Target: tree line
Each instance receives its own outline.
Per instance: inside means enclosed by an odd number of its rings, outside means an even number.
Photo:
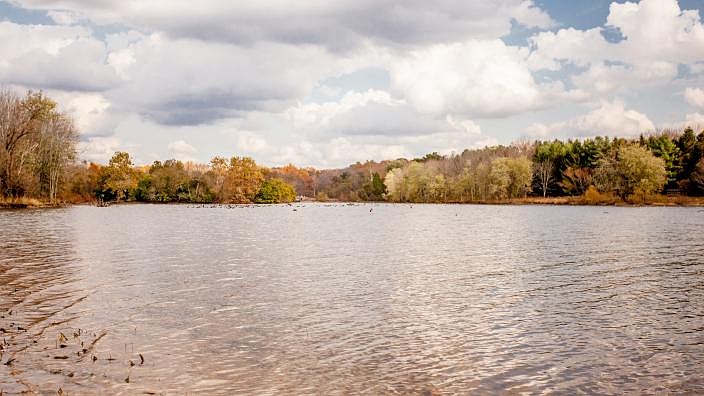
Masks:
[[[274,203],[291,202],[298,196],[316,200],[418,202],[487,202],[554,197],[582,197],[585,203],[626,201],[641,202],[656,200],[664,194],[704,196],[704,130],[696,134],[692,127],[678,131],[668,130],[634,139],[599,137],[581,140],[525,141],[444,155],[433,152],[420,158],[359,162],[342,169],[299,168],[291,164],[282,167],[264,168],[248,157],[215,157],[207,165],[173,159],[158,161],[146,166],[135,166],[128,152],[117,152],[106,165],[76,161],[77,132],[70,117],[57,111],[56,103],[42,94],[29,92],[24,98],[3,90],[0,94],[0,195],[5,198],[30,197],[47,202],[121,201],[215,203]]]
[[[217,156],[207,165],[175,160],[157,161],[148,166],[135,167],[129,154],[125,152],[116,152],[110,160],[107,166],[92,164],[84,164],[75,168],[73,182],[67,186],[69,194],[84,200],[96,199],[100,202],[120,201],[206,203],[286,203],[295,201],[296,193],[292,185],[279,178],[275,177],[276,173],[266,168],[258,166],[252,158],[235,156],[229,159]]]

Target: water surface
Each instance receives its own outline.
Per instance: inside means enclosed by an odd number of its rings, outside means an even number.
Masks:
[[[195,207],[184,205],[131,205],[102,208],[82,206],[53,210],[0,211],[0,390],[5,393],[66,391],[72,394],[109,393],[305,394],[512,393],[704,393],[704,211],[699,208],[655,208],[435,205],[309,205],[246,207]]]

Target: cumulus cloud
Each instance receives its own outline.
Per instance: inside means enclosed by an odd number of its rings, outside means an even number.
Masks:
[[[120,138],[114,137],[92,137],[87,140],[79,142],[78,147],[78,151],[80,158],[88,161],[100,163],[107,163],[109,159],[113,156],[116,151],[124,150],[125,149]]]
[[[681,10],[676,0],[643,0],[639,2],[611,3],[605,26],[582,30],[567,27],[554,32],[540,32],[529,39],[532,51],[527,60],[532,70],[562,70],[567,65],[577,68],[578,72],[572,72],[571,82],[577,89],[590,94],[594,100],[606,99],[615,94],[628,94],[649,87],[666,86],[679,76],[678,65],[687,65],[692,72],[696,73],[704,56],[704,26],[701,21],[698,10]],[[607,29],[621,34],[620,39],[607,40],[604,33]]]
[[[69,113],[75,121],[79,131],[84,137],[108,136],[114,134],[114,128],[119,124],[120,115],[113,112],[111,104],[103,95],[95,93],[91,93],[51,91],[49,95],[57,101],[62,111]]]
[[[101,91],[119,85],[119,79],[112,68],[105,63],[106,51],[104,43],[92,37],[90,31],[80,27],[21,25],[8,22],[0,22],[0,36],[4,38],[0,43],[0,51],[3,55],[0,65],[0,82],[15,84],[38,89],[56,89],[70,91]]]
[[[435,114],[467,114],[473,116],[481,116],[498,117],[532,109],[541,106],[540,90],[524,61],[523,55],[518,48],[507,46],[500,39],[490,41],[471,41],[446,45],[435,45],[425,49],[411,52],[409,56],[398,59],[390,65],[392,87],[404,97],[419,112]]]
[[[134,147],[141,159],[169,155],[206,161],[215,154],[250,154],[263,163],[342,166],[348,161],[420,155],[430,151],[447,152],[512,140],[511,131],[525,129],[524,119],[535,120],[534,111],[553,117],[566,104],[599,103],[586,114],[563,122],[531,125],[527,130],[538,135],[582,136],[597,133],[625,135],[654,128],[647,115],[635,111],[645,92],[683,101],[701,110],[704,91],[691,87],[678,96],[684,84],[694,87],[704,62],[704,31],[697,11],[682,11],[675,0],[643,0],[638,3],[612,3],[604,27],[552,29],[558,24],[532,0],[462,1],[343,0],[334,2],[296,2],[280,0],[235,3],[218,0],[160,2],[63,0],[14,0],[13,4],[46,11],[56,25],[25,25],[0,21],[0,84],[45,90],[77,119],[87,158],[109,158],[112,149]],[[508,45],[506,35],[533,30],[526,46]],[[358,78],[368,69],[380,70],[383,78]],[[501,138],[484,135],[480,126],[489,125]],[[620,32],[621,39],[605,39],[605,31]],[[129,139],[144,142],[144,148],[121,143]],[[119,31],[105,34],[102,24]],[[531,28],[512,30],[512,24]]]
[[[664,123],[661,127],[665,129],[672,129],[677,130],[689,127],[693,128],[695,132],[704,131],[704,114],[699,112],[691,113],[685,115],[684,119],[680,121]]]
[[[686,115],[685,121],[680,124],[683,127],[690,127],[695,128],[699,130],[704,131],[704,114],[697,112]]]
[[[225,134],[233,142],[237,152],[259,158],[269,158],[270,163],[281,165],[291,162],[301,165],[323,167],[337,167],[368,159],[378,160],[406,156],[417,156],[432,151],[444,153],[457,152],[469,147],[475,147],[497,142],[495,139],[482,135],[480,125],[470,119],[448,116],[439,118],[417,113],[402,99],[394,98],[388,91],[369,90],[362,92],[349,91],[338,100],[319,103],[300,103],[279,113],[254,112],[249,115]],[[282,130],[290,131],[285,138],[275,132]]]
[[[183,140],[176,140],[178,141],[173,141],[168,144],[167,147],[172,158],[185,161],[195,160],[195,155],[199,152],[195,147]]]
[[[643,0],[638,3],[628,2],[611,4],[606,26],[619,31],[624,38],[617,42],[608,42],[602,33],[604,29],[600,27],[584,30],[569,28],[561,29],[556,32],[542,32],[529,39],[535,52],[531,55],[537,59],[535,63],[549,68],[555,65],[547,60],[584,66],[602,63],[606,61],[635,65],[637,69],[642,70],[641,77],[646,80],[649,74],[672,77],[672,64],[693,64],[704,59],[704,29],[697,10],[681,10],[676,0]]]
[[[364,92],[348,91],[339,101],[299,104],[284,111],[283,115],[295,131],[304,132],[309,136],[331,136],[342,135],[403,137],[418,136],[461,131],[470,134],[481,134],[481,129],[474,121],[467,119],[455,120],[452,116],[438,117],[417,112],[402,99],[394,98],[389,92],[377,90],[368,90]]]
[[[647,64],[637,64],[633,65],[621,64],[595,63],[584,72],[573,77],[572,81],[576,87],[585,92],[591,91],[598,97],[630,90],[635,89],[641,89],[645,87],[671,81],[678,75],[677,64],[666,62],[655,61]]]
[[[332,71],[334,62],[325,51],[317,47],[298,46],[270,43],[263,43],[248,47],[217,43],[205,43],[194,40],[171,40],[158,34],[154,34],[121,50],[121,71],[129,81],[111,92],[111,96],[125,108],[163,124],[180,125],[194,125],[211,122],[218,119],[238,116],[241,112],[260,109],[278,110],[296,98],[306,95],[315,85],[318,79]]]
[[[685,99],[690,105],[704,109],[704,89],[698,88],[686,88],[684,95]]]
[[[56,24],[61,25],[72,25],[77,23],[81,19],[76,13],[69,11],[49,10],[47,14]]]
[[[341,167],[359,161],[418,157],[429,152],[437,151],[442,154],[458,153],[467,148],[477,148],[498,143],[495,138],[478,135],[471,135],[461,131],[445,132],[431,135],[411,136],[391,138],[387,137],[377,137],[371,141],[362,136],[341,136],[321,141],[310,141],[306,140],[279,147],[271,156],[273,162],[279,164],[293,163],[324,168],[329,167]]]
[[[646,115],[631,109],[626,109],[624,103],[619,101],[603,102],[595,109],[585,114],[566,121],[549,124],[534,123],[525,130],[529,135],[543,137],[568,136],[585,137],[601,135],[622,136],[633,136],[655,130],[655,126]]]

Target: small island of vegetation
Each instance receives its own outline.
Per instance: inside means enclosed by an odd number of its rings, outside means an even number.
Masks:
[[[142,202],[225,203],[288,203],[298,198],[317,200],[449,203],[640,204],[702,204],[704,192],[704,131],[697,133],[691,128],[661,131],[634,139],[602,137],[578,140],[526,141],[443,155],[434,152],[421,158],[374,161],[353,164],[343,169],[300,168],[293,165],[269,168],[258,165],[252,158],[236,156],[230,158],[214,157],[208,165],[170,159],[143,166],[135,166],[128,152],[116,152],[107,165],[79,161],[76,151],[79,135],[70,116],[57,110],[57,103],[42,93],[29,92],[23,97],[5,89],[0,94],[0,207],[42,206],[89,202],[98,203],[134,201]]]

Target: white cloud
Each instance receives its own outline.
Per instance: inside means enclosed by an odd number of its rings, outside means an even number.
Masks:
[[[195,160],[195,155],[199,152],[195,147],[183,140],[176,140],[178,141],[173,141],[168,144],[167,147],[172,158],[184,161]]]
[[[314,127],[320,128],[324,128],[329,126],[332,119],[339,114],[349,111],[355,108],[365,106],[370,102],[392,106],[403,102],[392,98],[388,92],[370,89],[364,92],[360,92],[352,91],[345,93],[339,101],[332,101],[321,103],[300,103],[285,110],[284,113],[285,118],[290,122],[295,130],[303,130]]]
[[[584,72],[573,77],[572,82],[581,90],[585,92],[590,92],[597,97],[602,97],[607,95],[635,89],[641,89],[645,87],[670,81],[677,76],[677,65],[672,63],[655,61],[651,63],[631,65],[598,63],[592,64],[590,68]]]
[[[572,28],[561,29],[556,32],[542,32],[530,38],[531,46],[536,50],[529,56],[532,58],[541,58],[540,64],[545,64],[546,68],[553,69],[555,64],[554,61],[561,62],[567,61],[580,66],[586,66],[591,63],[600,61],[604,59],[614,59],[614,49],[611,44],[607,42],[601,34],[601,28],[595,28],[582,31]]]
[[[293,130],[308,137],[316,136],[325,137],[341,135],[352,136],[372,136],[405,137],[431,135],[450,132],[454,133],[459,131],[477,135],[481,134],[481,129],[474,121],[467,119],[456,120],[451,116],[440,117],[419,113],[407,104],[405,100],[393,98],[390,93],[378,90],[369,90],[364,92],[347,92],[339,101],[299,104],[284,111],[283,116],[290,124]]]
[[[114,137],[93,137],[85,141],[79,142],[78,149],[79,157],[86,160],[99,163],[107,163],[109,159],[113,156],[116,151],[124,150],[124,148],[121,139]]]
[[[62,92],[59,91],[55,92],[50,92],[51,97],[57,101],[61,109],[72,115],[81,134],[88,136],[105,136],[112,135],[119,120],[116,114],[114,114],[111,108],[111,103],[101,94],[88,93]]]
[[[654,131],[655,126],[646,115],[631,109],[626,109],[624,103],[620,101],[603,102],[596,108],[588,113],[566,121],[549,124],[534,123],[525,130],[530,135],[544,137],[568,136],[583,137],[602,135],[621,136],[635,136],[639,134]]]
[[[684,127],[690,127],[698,129],[696,130],[704,131],[704,114],[698,112],[686,114],[686,118],[682,125]]]
[[[278,114],[261,112],[252,114],[226,135],[234,141],[237,153],[268,158],[275,164],[281,165],[290,162],[321,167],[341,167],[353,162],[374,159],[378,160],[406,156],[418,156],[430,151],[437,151],[443,153],[458,152],[468,147],[484,146],[497,140],[482,135],[480,126],[472,120],[452,117],[437,118],[417,113],[402,100],[394,98],[386,91],[368,90],[364,92],[348,92],[337,101],[300,104],[293,106]],[[285,140],[275,132],[281,130],[292,131]],[[269,139],[276,139],[279,144],[271,144]]]
[[[80,19],[79,15],[75,13],[70,11],[65,11],[51,10],[46,13],[56,24],[61,25],[73,25],[77,23]]]
[[[696,134],[697,133],[704,130],[704,113],[694,112],[696,113],[692,113],[686,114],[684,120],[673,122],[664,123],[661,127],[665,129],[673,129],[677,130],[689,127],[693,128]]]
[[[698,88],[686,88],[684,94],[685,100],[691,105],[700,108],[704,108],[704,89]]]
[[[304,96],[311,91],[319,79],[335,70],[335,60],[318,47],[263,43],[248,47],[217,43],[206,43],[194,40],[173,40],[158,34],[154,34],[121,50],[109,60],[120,65],[118,69],[128,81],[111,93],[111,99],[121,104],[124,109],[135,112],[163,124],[193,125],[211,122],[218,119],[234,117],[251,110],[278,110],[297,98]]]
[[[236,133],[237,139],[237,148],[238,152],[242,152],[250,154],[259,153],[263,152],[271,147],[270,146],[266,139],[256,133],[245,131],[241,131]]]
[[[647,88],[658,87],[665,89],[678,77],[678,65],[688,65],[692,73],[696,73],[704,56],[704,28],[697,10],[681,10],[676,0],[643,0],[639,2],[611,3],[605,26],[582,30],[569,27],[553,32],[540,32],[529,39],[532,52],[527,59],[532,70],[563,70],[577,89],[589,95],[592,100],[613,100],[614,95],[635,94]],[[604,37],[609,34],[621,34],[620,38],[609,41]]]
[[[407,56],[394,61],[390,66],[392,87],[404,97],[418,112],[443,115],[448,114],[466,114],[472,116],[498,117],[538,108],[543,105],[540,89],[526,65],[523,54],[518,48],[505,45],[500,39],[490,41],[471,41],[446,45],[435,45],[426,49],[414,51]]]
[[[58,89],[70,91],[101,91],[119,85],[119,79],[112,68],[105,63],[106,51],[104,43],[92,37],[88,30],[78,27],[27,25],[21,25],[8,22],[0,22],[0,52],[3,58],[0,62],[0,82],[16,84],[38,89]]]
[[[566,137],[605,133],[617,135],[635,134],[654,127],[649,117],[675,119],[685,100],[700,110],[704,105],[696,74],[704,70],[704,30],[696,12],[680,10],[675,0],[643,0],[639,3],[612,3],[605,26],[583,30],[568,28],[534,34],[527,46],[510,46],[505,41],[513,23],[540,30],[557,25],[546,12],[530,0],[464,1],[341,0],[334,2],[292,2],[281,0],[233,3],[220,0],[169,1],[16,0],[12,3],[45,11],[58,25],[45,26],[0,22],[0,84],[45,90],[74,116],[86,142],[80,144],[90,158],[109,157],[115,149],[136,149],[135,158],[174,155],[206,161],[214,155],[249,154],[265,164],[280,164],[291,161],[299,165],[342,166],[347,162],[418,155],[432,151],[445,153],[496,142],[507,143],[530,122],[544,115],[554,120],[584,102],[598,103],[584,115],[556,123],[537,123],[528,128],[530,133]],[[633,108],[650,107],[646,94],[680,101],[647,116],[628,107],[615,98],[626,98]],[[606,31],[624,34],[619,42],[603,38]],[[117,26],[120,32],[103,35],[102,25]],[[382,70],[373,81],[360,70]],[[124,141],[140,141],[144,146],[130,146]],[[480,125],[497,135],[485,136]]]
[[[524,1],[513,10],[511,14],[514,19],[519,23],[527,27],[549,28],[555,25],[555,21],[544,11],[535,5],[533,1],[528,1]]]
[[[535,50],[535,56],[564,61],[584,66],[605,61],[616,61],[643,67],[654,63],[687,64],[695,63],[704,59],[704,29],[697,10],[680,10],[677,0],[643,0],[638,3],[629,2],[621,3],[612,2],[606,25],[621,32],[625,39],[614,43],[608,42],[602,34],[602,28],[579,30],[572,28],[562,29],[556,32],[542,32],[531,38],[531,43]]]
[[[57,55],[60,49],[69,45],[77,39],[81,39],[90,38],[91,32],[87,28],[75,26],[31,25],[24,25],[6,21],[0,21],[0,37],[4,38],[0,42],[0,51],[3,55],[2,60],[3,63],[12,58],[21,56],[33,51],[40,50],[51,55]]]

